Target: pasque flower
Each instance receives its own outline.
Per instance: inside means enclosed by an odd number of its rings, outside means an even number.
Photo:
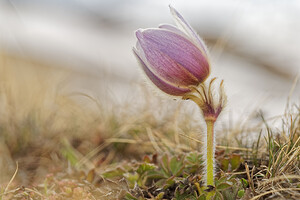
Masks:
[[[136,36],[138,40],[135,48],[133,48],[135,54],[141,64],[142,68],[151,81],[159,88],[166,93],[175,96],[181,96],[191,91],[190,86],[196,86],[205,81],[210,72],[210,66],[207,54],[207,50],[203,41],[192,28],[174,8],[170,7],[171,12],[176,20],[177,27],[168,24],[160,25],[159,28],[140,29],[136,31]]]
[[[170,25],[162,25],[157,28],[153,28],[141,30],[137,30],[136,34],[138,41],[135,48],[133,48],[135,54],[141,65],[143,70],[152,82],[165,93],[176,96],[180,96],[185,100],[192,100],[199,106],[207,126],[207,134],[203,136],[204,140],[203,151],[203,155],[205,162],[205,170],[204,175],[207,186],[214,187],[214,171],[215,161],[214,157],[215,151],[215,143],[214,124],[226,103],[226,97],[222,80],[219,87],[218,95],[216,95],[213,86],[216,78],[211,79],[209,84],[204,83],[210,73],[210,64],[208,58],[208,51],[203,41],[192,28],[174,8],[170,7],[171,12],[175,19],[177,27]],[[214,193],[209,193],[206,199],[211,199]]]

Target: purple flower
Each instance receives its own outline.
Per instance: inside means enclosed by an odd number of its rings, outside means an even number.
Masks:
[[[133,50],[137,58],[141,64],[142,68],[151,81],[159,88],[166,93],[175,96],[182,96],[191,91],[190,86],[196,86],[204,81],[208,76],[210,72],[210,66],[208,58],[206,46],[202,40],[192,28],[174,8],[170,7],[171,12],[175,19],[177,27],[168,24],[160,25],[159,28],[151,28],[142,30],[140,29],[136,31],[136,36],[138,40],[136,46]]]

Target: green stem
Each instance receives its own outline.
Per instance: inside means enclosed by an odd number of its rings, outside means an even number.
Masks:
[[[206,120],[207,130],[207,142],[206,151],[207,153],[206,158],[207,156],[206,165],[206,180],[207,185],[211,185],[214,186],[214,121],[212,120]]]

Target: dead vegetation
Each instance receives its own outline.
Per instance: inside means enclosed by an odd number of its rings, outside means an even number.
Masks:
[[[216,155],[218,166],[216,188],[205,188],[202,184],[202,173],[201,156],[198,152],[201,145],[200,133],[202,125],[198,122],[197,111],[186,111],[189,107],[179,103],[165,103],[143,91],[141,104],[126,102],[122,105],[106,106],[108,101],[84,94],[70,92],[66,81],[72,72],[55,69],[30,62],[2,55],[0,62],[0,154],[0,199],[140,199],[203,199],[208,190],[215,190],[216,198],[225,199],[300,199],[300,109],[298,104],[289,105],[283,115],[274,120],[281,120],[281,129],[272,128],[273,119],[266,119],[261,115],[255,115],[255,125],[250,117],[242,126],[219,129],[217,135],[219,135]],[[249,140],[245,141],[245,135],[249,135]],[[159,105],[159,109],[155,110],[152,108]]]

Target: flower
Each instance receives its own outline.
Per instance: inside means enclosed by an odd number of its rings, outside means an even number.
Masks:
[[[136,36],[138,40],[136,46],[133,50],[144,71],[151,81],[161,90],[168,94],[176,96],[182,96],[192,91],[191,90],[190,86],[196,86],[205,81],[210,72],[210,64],[208,58],[206,46],[202,40],[192,28],[174,8],[170,7],[171,12],[176,22],[177,27],[168,24],[160,25],[159,28],[140,29],[136,31]]]
[[[208,188],[214,188],[215,142],[214,125],[221,112],[226,104],[227,99],[222,80],[219,87],[219,92],[215,92],[213,88],[213,84],[216,78],[211,79],[209,84],[204,83],[210,73],[210,64],[208,58],[208,51],[203,41],[192,28],[174,8],[170,7],[171,12],[175,19],[177,27],[167,24],[158,26],[160,27],[141,30],[136,30],[136,36],[138,40],[136,46],[133,50],[145,73],[154,84],[163,91],[168,94],[176,96],[181,96],[183,100],[192,100],[197,104],[202,112],[207,128],[207,133],[204,137],[203,150],[203,155],[205,166],[204,178]],[[211,199],[214,195],[213,191],[207,194],[206,199]]]

